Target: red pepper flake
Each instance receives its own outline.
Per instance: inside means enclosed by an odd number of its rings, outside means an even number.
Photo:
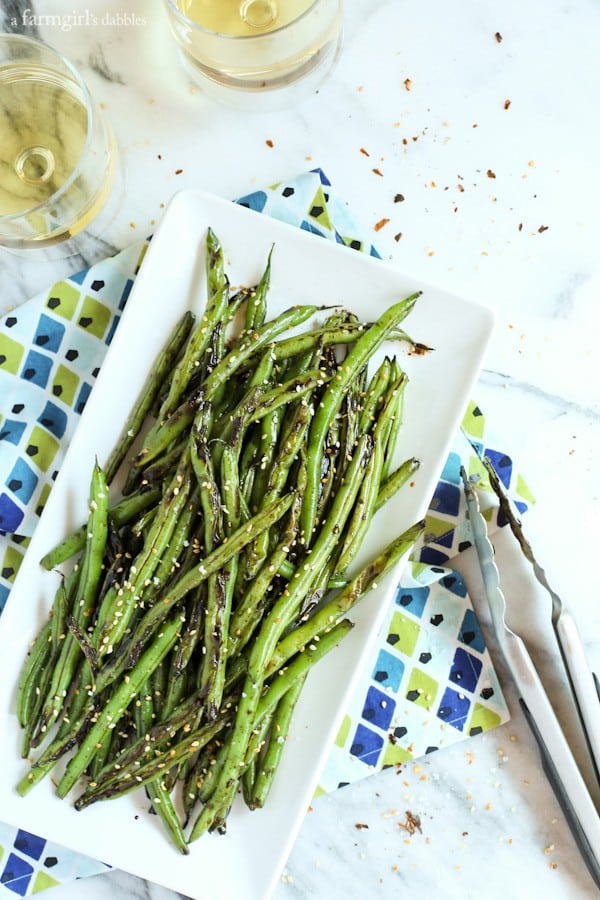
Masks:
[[[504,103],[504,109],[507,110],[509,109],[511,105],[511,101],[510,99],[506,99]]]
[[[538,229],[538,233],[540,233],[540,234],[548,230],[549,228],[549,226],[541,225]]]
[[[269,148],[273,148],[274,147],[274,143],[271,139],[267,139],[265,142],[266,144]]]
[[[183,169],[180,168],[180,169],[175,170],[175,175],[179,175],[183,173]]]
[[[374,225],[374,230],[377,232],[381,230],[384,227],[390,222],[390,219],[385,217],[381,219]]]
[[[488,169],[486,175],[487,173],[487,177],[491,179],[495,179],[496,177],[495,173],[490,169]]]
[[[410,78],[406,78],[403,83],[406,90],[406,91],[410,91],[412,86],[412,81]]]
[[[501,43],[503,39],[501,34],[500,32],[496,32],[495,35],[495,39],[497,43]]]
[[[399,232],[394,235],[394,240],[398,243],[401,239],[403,235],[403,233],[401,232]]]
[[[404,195],[400,193],[397,193],[394,198],[394,203],[403,202],[405,199]]]
[[[417,832],[422,833],[420,816],[413,814],[410,810],[406,810],[406,818],[405,822],[398,822],[399,827],[407,831],[411,836]]]
[[[355,823],[355,828],[358,830],[367,829],[369,828],[368,824],[362,823]]]
[[[383,177],[383,174],[380,169],[376,168],[373,168],[372,171],[375,174],[381,177]]]
[[[360,153],[367,157],[371,156],[370,155],[368,151],[363,147],[360,148]]]

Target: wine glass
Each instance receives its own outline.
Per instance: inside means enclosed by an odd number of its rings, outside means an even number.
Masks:
[[[118,166],[115,140],[110,126],[102,112],[92,99],[83,79],[68,60],[43,42],[15,34],[0,34],[0,245],[15,250],[52,247],[61,244],[88,227],[104,208],[114,186]]]
[[[240,108],[252,109],[279,108],[299,102],[315,91],[335,64],[341,48],[342,32],[342,0],[164,0],[171,29],[176,39],[183,64],[188,73],[204,92],[216,99]]]

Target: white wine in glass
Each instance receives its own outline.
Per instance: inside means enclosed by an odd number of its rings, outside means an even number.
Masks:
[[[93,103],[82,80],[66,60],[46,45],[22,36],[0,34],[0,245],[20,249],[36,246],[49,246],[73,236],[88,226],[104,205],[113,185],[116,160],[116,149],[111,130]]]
[[[283,106],[303,97],[310,91],[315,90],[334,65],[340,50],[342,34],[342,0],[164,0],[173,33],[177,41],[184,66],[195,81],[217,99],[251,108],[258,94],[280,94]],[[244,94],[248,102],[235,102]]]

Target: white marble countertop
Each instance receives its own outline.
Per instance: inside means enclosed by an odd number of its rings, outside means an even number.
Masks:
[[[193,186],[232,198],[320,165],[365,226],[389,217],[388,225],[372,235],[383,256],[407,273],[488,305],[496,315],[496,330],[477,389],[477,399],[525,475],[538,502],[527,515],[527,529],[552,581],[576,613],[591,664],[600,672],[600,608],[592,558],[600,530],[600,384],[597,343],[600,332],[600,130],[595,123],[600,84],[596,36],[600,33],[600,8],[595,0],[534,0],[525,6],[517,0],[409,3],[404,0],[347,0],[344,48],[337,69],[319,93],[297,108],[273,113],[242,113],[218,106],[193,89],[180,68],[160,1],[89,0],[85,5],[41,0],[1,4],[0,26],[40,35],[76,63],[111,119],[127,174],[120,210],[100,242],[81,242],[82,256],[41,264],[0,251],[0,314],[58,278],[150,234],[175,190]],[[410,896],[417,898],[591,898],[597,895],[539,765],[539,757],[500,659],[496,662],[513,716],[510,723],[394,772],[390,770],[315,801],[289,859],[274,900]],[[495,542],[506,591],[522,594],[525,625],[558,709],[565,697],[541,617],[550,607],[519,562],[511,537],[503,532]],[[175,895],[117,871],[52,890],[52,900],[123,900],[136,897],[167,898]],[[66,27],[67,19],[52,18],[86,11],[137,14],[144,24]],[[477,573],[468,554],[461,564],[484,626]],[[421,818],[422,834],[405,832],[406,809]],[[22,25],[23,10],[37,17],[35,27]]]

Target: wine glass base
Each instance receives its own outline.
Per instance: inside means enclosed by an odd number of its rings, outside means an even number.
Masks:
[[[325,45],[307,61],[291,71],[269,79],[249,79],[218,71],[200,63],[180,46],[179,54],[184,69],[195,85],[199,87],[203,95],[218,103],[241,111],[252,112],[266,112],[292,108],[315,95],[338,61],[341,51],[343,35],[341,29],[334,40]]]
[[[82,254],[84,246],[104,245],[103,236],[116,218],[121,208],[125,193],[126,171],[124,162],[120,154],[115,153],[111,174],[107,176],[111,181],[110,187],[103,186],[107,193],[107,198],[94,217],[85,226],[74,233],[66,231],[52,238],[43,241],[27,240],[20,243],[4,243],[0,237],[0,250],[36,262],[60,260]]]

